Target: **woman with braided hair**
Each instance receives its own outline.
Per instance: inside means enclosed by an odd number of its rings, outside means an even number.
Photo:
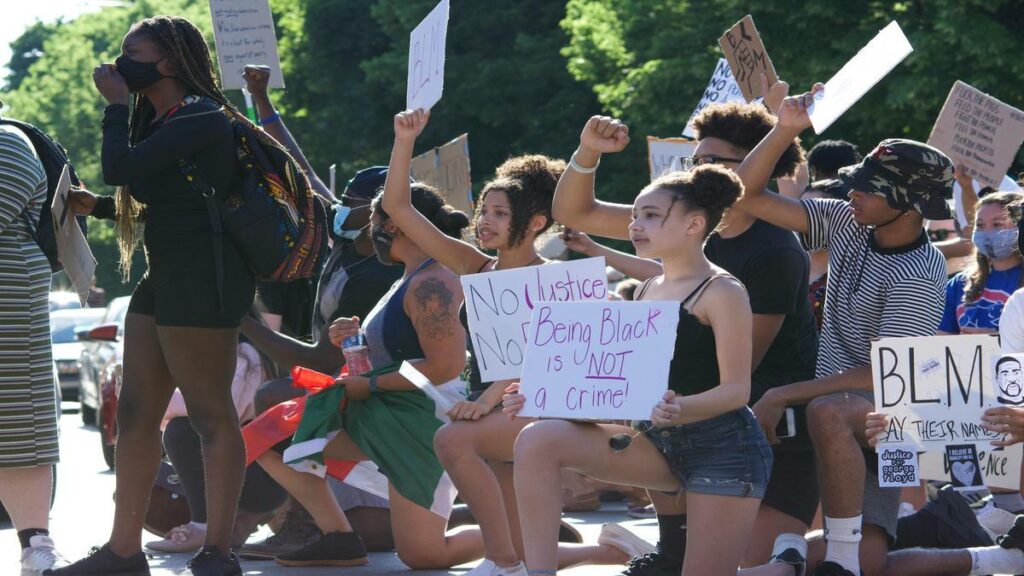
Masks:
[[[116,214],[122,268],[126,274],[139,236],[144,242],[148,268],[133,294],[125,322],[124,374],[117,415],[119,438],[116,456],[116,507],[113,530],[109,542],[70,566],[45,572],[62,576],[116,574],[149,575],[149,568],[141,547],[141,534],[150,490],[161,456],[160,422],[174,389],[181,389],[192,425],[201,439],[205,469],[208,519],[205,545],[189,563],[191,576],[229,576],[243,573],[229,546],[244,469],[244,447],[231,394],[240,319],[251,306],[255,292],[252,273],[229,238],[223,238],[223,271],[216,270],[212,225],[204,198],[191,187],[179,163],[190,161],[223,203],[225,191],[240,177],[232,127],[226,112],[234,112],[220,90],[206,41],[193,24],[179,17],[156,16],[134,24],[122,42],[122,54],[114,64],[102,64],[94,70],[94,83],[108,103],[103,118],[102,168],[106,183],[118,186],[116,205],[78,194],[75,210],[100,216]],[[217,272],[223,273],[223,286],[217,287]]]

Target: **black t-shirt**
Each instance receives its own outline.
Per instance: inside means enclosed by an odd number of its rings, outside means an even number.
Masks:
[[[328,325],[338,318],[357,316],[363,320],[397,280],[402,276],[405,267],[398,265],[383,265],[373,253],[367,256],[359,254],[351,243],[340,242],[335,244],[331,254],[322,271],[317,288],[317,293],[312,312],[312,326],[314,332],[319,332],[319,326]],[[339,283],[331,281],[338,274],[348,275],[347,280],[340,284],[340,293],[330,293]],[[326,306],[334,311],[324,314],[323,300],[338,301],[336,306]]]
[[[281,332],[293,338],[307,341],[311,341],[311,320],[313,301],[315,294],[312,280],[302,278],[289,282],[278,282],[264,281],[257,284],[258,293],[262,302],[268,313],[282,316]]]
[[[783,323],[760,363],[752,375],[750,404],[754,403],[769,389],[800,381],[813,379],[817,354],[817,334],[815,320],[808,298],[809,259],[795,234],[758,219],[745,233],[733,238],[723,238],[716,233],[709,238],[704,251],[708,259],[739,279],[747,289],[753,314],[786,315]]]

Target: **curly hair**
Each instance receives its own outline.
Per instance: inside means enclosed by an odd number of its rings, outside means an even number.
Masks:
[[[981,296],[986,286],[991,270],[991,260],[975,248],[974,253],[975,259],[964,269],[963,274],[965,278],[963,297],[963,303],[969,303],[977,301]],[[1024,201],[1024,195],[1013,192],[990,193],[979,200],[975,209],[975,216],[983,206],[995,204],[1000,205],[1006,210],[1010,218],[1015,224],[1021,222],[1021,205]],[[1024,285],[1024,274],[1021,274],[1021,283],[1018,288]]]
[[[738,148],[745,150],[749,153],[773,128],[777,120],[762,104],[752,104],[729,103],[710,105],[704,108],[692,122],[698,139],[711,138],[721,139]],[[797,168],[804,160],[804,153],[798,137],[787,148],[777,163],[772,174],[772,178],[786,177],[794,174]]]
[[[672,172],[661,177],[648,184],[641,193],[653,190],[667,191],[672,197],[672,202],[665,216],[666,220],[676,202],[680,202],[689,210],[701,210],[706,214],[707,224],[704,234],[704,239],[717,231],[726,212],[743,195],[743,184],[735,173],[720,166],[712,165],[703,165],[686,172]]]
[[[544,232],[554,223],[551,208],[555,188],[566,166],[565,161],[553,159],[543,155],[523,155],[510,158],[496,168],[496,178],[485,185],[481,193],[474,220],[479,219],[482,203],[490,192],[499,191],[506,193],[510,205],[511,219],[509,234],[509,246],[517,246],[526,240],[530,220],[537,214],[546,217],[546,224],[537,234]]]

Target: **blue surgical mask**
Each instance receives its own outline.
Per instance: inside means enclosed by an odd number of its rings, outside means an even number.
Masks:
[[[974,231],[972,237],[972,241],[979,252],[989,258],[995,260],[1001,260],[1009,257],[1015,254],[1018,249],[1018,241],[1019,233],[1017,228],[984,231]]]
[[[362,233],[365,228],[350,230],[344,230],[343,225],[349,215],[353,212],[353,208],[339,204],[334,207],[335,213],[333,223],[333,232],[335,237],[352,241],[356,240]],[[355,209],[363,208],[366,206],[360,206]]]

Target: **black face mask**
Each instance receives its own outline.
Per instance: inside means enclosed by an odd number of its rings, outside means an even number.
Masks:
[[[377,257],[380,262],[385,265],[392,265],[395,263],[390,256],[390,251],[394,237],[386,232],[380,227],[371,227],[371,238],[374,250]]]
[[[114,60],[118,72],[124,79],[130,92],[139,92],[151,86],[160,80],[165,77],[157,70],[157,64],[160,60],[156,62],[140,62],[123,55]]]

